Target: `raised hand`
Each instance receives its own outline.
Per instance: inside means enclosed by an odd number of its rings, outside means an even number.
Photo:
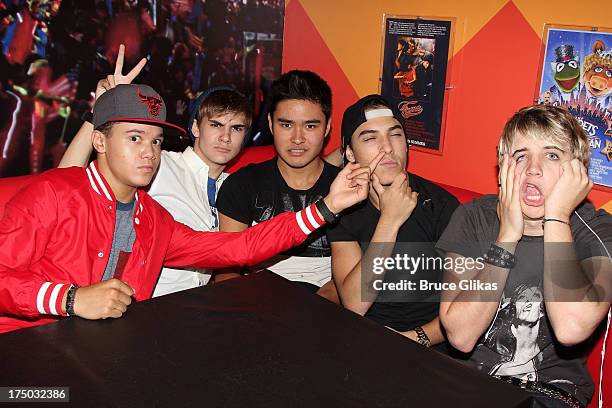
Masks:
[[[362,201],[367,198],[369,190],[370,176],[384,155],[384,152],[380,152],[366,167],[356,163],[349,163],[344,168],[337,176],[330,187],[330,192],[324,199],[327,206],[333,213],[337,214],[343,210]]]
[[[95,94],[96,101],[105,91],[113,88],[117,85],[124,84],[130,84],[135,77],[138,76],[142,69],[146,65],[147,59],[143,57],[139,62],[130,72],[124,75],[122,73],[124,61],[125,47],[122,43],[119,48],[119,49],[114,73],[101,80],[97,84]]]
[[[80,317],[92,320],[110,318],[119,318],[126,312],[127,308],[131,303],[131,297],[135,291],[127,284],[117,279],[110,279],[85,287],[78,288],[75,295],[74,310],[75,314]]]
[[[500,223],[500,230],[497,241],[501,243],[507,243],[518,242],[523,235],[524,223],[520,200],[520,178],[517,172],[517,162],[507,154],[505,154],[501,166],[499,176],[499,187],[497,213]]]
[[[417,204],[418,193],[413,191],[408,184],[407,176],[405,172],[400,172],[394,179],[391,185],[386,188],[382,186],[378,178],[374,173],[372,176],[372,185],[376,193],[379,197],[379,203],[381,214],[380,221],[400,227],[410,216]]]
[[[588,193],[593,187],[593,182],[589,177],[586,168],[580,160],[574,159],[566,161],[561,164],[561,175],[545,202],[545,217],[560,219],[569,222],[570,217],[575,209],[586,197]]]

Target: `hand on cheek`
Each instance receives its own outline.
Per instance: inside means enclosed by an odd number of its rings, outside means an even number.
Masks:
[[[498,206],[497,211],[500,222],[500,231],[498,237],[498,242],[516,242],[522,237],[524,225],[520,201],[520,182],[522,177],[522,173],[519,168],[516,161],[506,153],[500,167],[499,179]]]
[[[561,163],[560,170],[560,175],[545,203],[545,218],[554,218],[569,222],[569,218],[575,209],[586,197],[588,193],[592,188],[593,184],[588,176],[586,167],[577,159],[572,159]]]

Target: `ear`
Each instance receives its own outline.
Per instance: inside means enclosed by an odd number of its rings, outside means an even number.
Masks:
[[[354,154],[350,146],[347,146],[345,152],[345,156],[351,163],[355,163],[356,161]]]
[[[327,121],[326,127],[325,134],[324,138],[327,138],[329,135],[331,128],[331,123],[332,121],[331,116]]]
[[[96,152],[101,154],[106,153],[106,136],[101,132],[97,130],[94,130],[92,136],[92,140],[93,148],[94,148]]]
[[[269,129],[272,134],[274,133],[273,130],[273,124],[272,113],[268,113],[268,121]]]
[[[194,120],[192,124],[191,131],[195,138],[198,138],[200,135],[199,128],[198,124],[196,120]]]

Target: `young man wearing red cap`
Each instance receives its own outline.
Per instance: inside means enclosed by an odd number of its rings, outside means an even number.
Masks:
[[[148,194],[164,207],[178,221],[198,231],[217,231],[219,223],[216,207],[217,192],[228,174],[223,172],[228,162],[237,156],[244,144],[252,116],[251,107],[247,98],[240,93],[228,87],[216,87],[203,92],[194,102],[187,130],[194,143],[182,152],[162,151],[159,168],[147,190]],[[154,297],[208,284],[212,272],[205,269],[184,269],[164,267],[153,292]],[[86,121],[83,126],[72,141],[58,167],[80,166],[86,167],[93,148],[91,141],[93,125]],[[142,61],[126,75],[122,75],[124,47],[120,46],[114,74],[99,82],[96,91],[96,100],[106,91],[119,84],[130,83],[140,72],[146,60]]]
[[[178,222],[141,188],[149,184],[159,164],[163,132],[182,132],[180,128],[165,121],[166,107],[161,97],[147,85],[119,85],[105,93],[96,101],[93,114],[93,145],[98,158],[86,168],[75,167],[51,170],[42,174],[7,203],[0,227],[0,333],[56,320],[56,316],[76,315],[87,319],[118,318],[126,311],[133,298],[140,301],[151,296],[162,266],[191,266],[217,268],[256,263],[301,242],[313,231],[345,208],[365,198],[369,181],[369,168],[354,165],[341,172],[330,188],[330,192],[325,198],[297,213],[288,213],[240,233],[220,233],[198,232]]]
[[[332,272],[342,303],[346,308],[393,329],[426,346],[435,345],[445,341],[438,318],[438,290],[422,290],[418,287],[403,285],[405,281],[413,279],[436,283],[441,280],[441,267],[427,269],[422,261],[427,257],[436,258],[434,244],[442,233],[458,203],[455,197],[429,181],[406,171],[408,147],[399,111],[381,95],[368,95],[345,110],[341,127],[343,152],[348,163],[379,163],[372,170],[372,179],[367,200],[346,211],[337,224],[328,230],[332,253]],[[412,257],[418,264],[395,262],[399,255],[404,260],[404,255]],[[414,269],[401,271],[404,266],[418,265]]]

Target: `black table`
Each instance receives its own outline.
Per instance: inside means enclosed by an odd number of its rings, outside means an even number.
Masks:
[[[523,391],[466,367],[450,358],[416,344],[393,332],[327,301],[269,272],[262,272],[244,278],[173,294],[132,305],[122,319],[88,321],[77,318],[0,335],[0,386],[69,386],[71,406],[174,407],[448,407],[529,407],[530,397]]]

